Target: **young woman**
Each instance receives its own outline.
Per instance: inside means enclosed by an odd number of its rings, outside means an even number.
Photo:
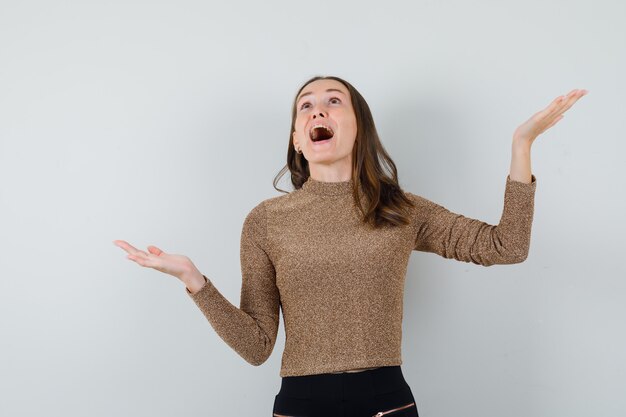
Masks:
[[[529,250],[536,180],[530,169],[530,148],[536,138],[562,118],[562,114],[587,92],[579,89],[558,98],[517,128],[513,136],[511,169],[505,183],[504,209],[498,226],[460,215],[415,194],[400,189],[395,164],[382,146],[367,102],[351,84],[341,78],[329,76],[311,78],[298,90],[293,104],[287,163],[274,182],[288,169],[295,191],[261,201],[245,217],[241,237],[242,288],[239,308],[229,302],[187,256],[168,254],[151,245],[146,253],[121,240],[113,242],[129,253],[126,258],[181,279],[187,292],[222,339],[250,364],[257,366],[265,362],[274,348],[279,325],[279,311],[282,307],[286,338],[281,365],[281,388],[274,400],[273,417],[328,416],[418,416],[417,404],[401,370],[401,344],[404,277],[412,250],[426,251],[448,258],[484,266],[524,262]]]

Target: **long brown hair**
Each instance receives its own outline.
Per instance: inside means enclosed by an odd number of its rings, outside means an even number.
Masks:
[[[398,184],[397,169],[393,161],[384,148],[379,138],[371,112],[367,103],[363,97],[350,83],[336,76],[315,76],[304,83],[296,93],[292,107],[292,119],[288,144],[287,157],[287,165],[282,168],[273,181],[274,188],[282,192],[287,192],[276,187],[277,182],[288,169],[291,173],[291,181],[295,189],[300,189],[310,176],[309,165],[303,154],[297,153],[292,145],[292,134],[295,128],[297,98],[306,85],[314,81],[324,79],[331,79],[341,82],[349,91],[357,122],[357,134],[352,153],[352,179],[354,183],[353,194],[355,203],[363,215],[362,221],[376,227],[387,225],[393,226],[400,225],[405,225],[409,223],[409,206],[414,207],[413,203],[404,193]],[[359,191],[359,183],[367,200],[366,207],[362,206]],[[384,161],[390,171],[389,175],[384,170],[380,160]]]

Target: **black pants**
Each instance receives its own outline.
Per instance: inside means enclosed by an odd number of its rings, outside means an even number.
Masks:
[[[400,366],[388,366],[375,369],[353,373],[346,373],[334,374],[329,373],[300,376],[282,377],[280,391],[275,397],[272,416],[301,417],[370,417],[374,416],[395,417],[405,416],[418,417],[417,405],[410,389],[403,376]]]

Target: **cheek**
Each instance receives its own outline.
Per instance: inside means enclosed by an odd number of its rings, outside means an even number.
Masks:
[[[305,124],[305,120],[303,120],[299,118],[300,119],[296,119],[295,123],[295,127],[297,134],[301,134],[304,132]]]
[[[356,121],[356,117],[353,111],[348,111],[344,116],[344,120],[345,120],[347,125],[348,125],[352,128],[356,129],[356,125],[357,125]]]
[[[357,125],[356,118],[354,117],[350,118],[348,125],[352,133],[353,132],[355,135],[357,131]]]

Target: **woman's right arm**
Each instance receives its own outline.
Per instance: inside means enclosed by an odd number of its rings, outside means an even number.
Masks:
[[[240,257],[242,276],[242,284],[240,296],[240,307],[236,307],[221,294],[209,279],[199,273],[185,280],[188,285],[185,290],[202,312],[219,336],[244,359],[251,364],[257,366],[263,363],[269,358],[276,341],[279,323],[280,296],[275,280],[276,276],[274,267],[267,253],[267,223],[264,203],[262,202],[251,210],[244,220],[241,236]]]

